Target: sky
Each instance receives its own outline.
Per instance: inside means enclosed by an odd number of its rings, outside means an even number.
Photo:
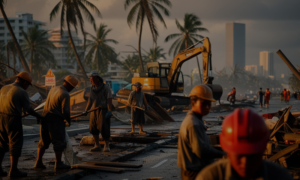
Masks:
[[[172,42],[165,43],[164,39],[170,34],[179,32],[175,24],[175,19],[178,19],[182,24],[185,13],[193,13],[199,17],[203,24],[203,27],[207,28],[210,32],[199,33],[204,36],[209,37],[212,45],[212,58],[214,70],[221,70],[225,65],[225,26],[226,22],[246,23],[246,65],[259,65],[259,51],[270,51],[274,53],[275,72],[279,75],[283,73],[289,76],[291,74],[289,70],[276,53],[277,49],[281,49],[294,65],[300,65],[300,0],[250,0],[247,1],[237,0],[171,0],[172,4],[169,17],[164,16],[167,27],[166,29],[158,20],[156,23],[158,27],[159,34],[157,45],[162,47],[167,54]],[[125,45],[131,45],[137,47],[138,43],[138,35],[134,27],[130,29],[127,23],[127,16],[130,9],[124,10],[124,0],[88,0],[97,6],[101,12],[102,18],[97,17],[95,13],[97,27],[102,23],[107,24],[112,30],[108,37],[118,41],[119,45],[113,45],[117,52],[128,51],[134,50]],[[59,27],[59,16],[52,22],[50,22],[49,15],[54,6],[60,1],[58,0],[8,0],[5,9],[8,17],[15,16],[15,12],[23,12],[32,13],[35,20],[46,22],[46,28],[50,30]],[[150,49],[153,45],[152,37],[148,25],[144,25],[142,40],[142,48],[146,50]],[[194,67],[198,67],[194,58],[183,65],[183,72],[188,75]],[[94,33],[92,26],[87,22],[85,22],[85,28],[87,32]],[[172,60],[172,56],[167,56],[167,60]],[[121,53],[122,58],[128,54]]]

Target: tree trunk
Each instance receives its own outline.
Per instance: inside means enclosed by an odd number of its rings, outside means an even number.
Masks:
[[[32,68],[33,58],[34,53],[32,48],[31,50],[31,54],[30,61],[30,72],[32,72]]]
[[[13,51],[12,57],[13,55],[13,67],[15,70],[15,66],[16,60],[14,52]],[[15,75],[17,74],[16,71],[14,71]]]
[[[143,24],[141,21],[140,26],[140,31],[139,38],[138,49],[139,59],[141,70],[141,72],[144,72],[144,70],[141,54],[141,44],[142,32],[142,28]]]
[[[70,27],[69,23],[67,23],[68,30],[69,40],[70,38],[71,45],[73,49],[75,56],[77,62],[82,71],[83,77],[87,78],[88,80],[88,76],[87,76],[84,68],[81,62],[79,57],[75,46],[73,40],[70,29]],[[68,20],[66,21],[68,22]]]
[[[4,10],[3,4],[0,4],[0,9],[3,16],[5,22],[7,26],[13,41],[15,45],[15,46],[20,58],[20,60],[23,66],[25,71],[30,72],[28,65],[25,59],[21,49],[15,36],[8,19]]]

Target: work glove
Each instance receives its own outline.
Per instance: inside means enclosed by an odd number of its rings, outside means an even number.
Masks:
[[[108,111],[105,116],[105,118],[111,118],[112,114],[112,112],[110,111]]]
[[[88,112],[87,114],[87,111],[83,111],[85,112],[81,113],[85,116],[87,116]]]

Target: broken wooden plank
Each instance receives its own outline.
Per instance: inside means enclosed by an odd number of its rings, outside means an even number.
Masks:
[[[270,161],[275,161],[280,158],[286,155],[287,155],[287,154],[292,152],[300,147],[300,144],[293,144],[295,145],[291,145],[280,151],[274,155],[269,158]]]
[[[85,164],[75,164],[77,165],[72,165],[71,168],[74,169],[86,169],[95,170],[109,172],[120,173],[125,171],[125,169],[121,168],[108,167],[104,166],[100,166]]]
[[[128,163],[114,162],[105,162],[95,161],[89,162],[91,161],[87,161],[83,163],[94,165],[101,166],[117,167],[130,168],[140,168],[144,166],[142,164],[138,164],[138,165]]]

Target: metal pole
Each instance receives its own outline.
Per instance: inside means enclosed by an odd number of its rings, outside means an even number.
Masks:
[[[281,50],[278,50],[277,53],[286,64],[296,77],[300,80],[300,74],[299,72],[288,59],[283,53]]]
[[[202,79],[200,66],[198,56],[196,56],[197,60],[198,68],[200,79],[201,85],[202,83]]]

